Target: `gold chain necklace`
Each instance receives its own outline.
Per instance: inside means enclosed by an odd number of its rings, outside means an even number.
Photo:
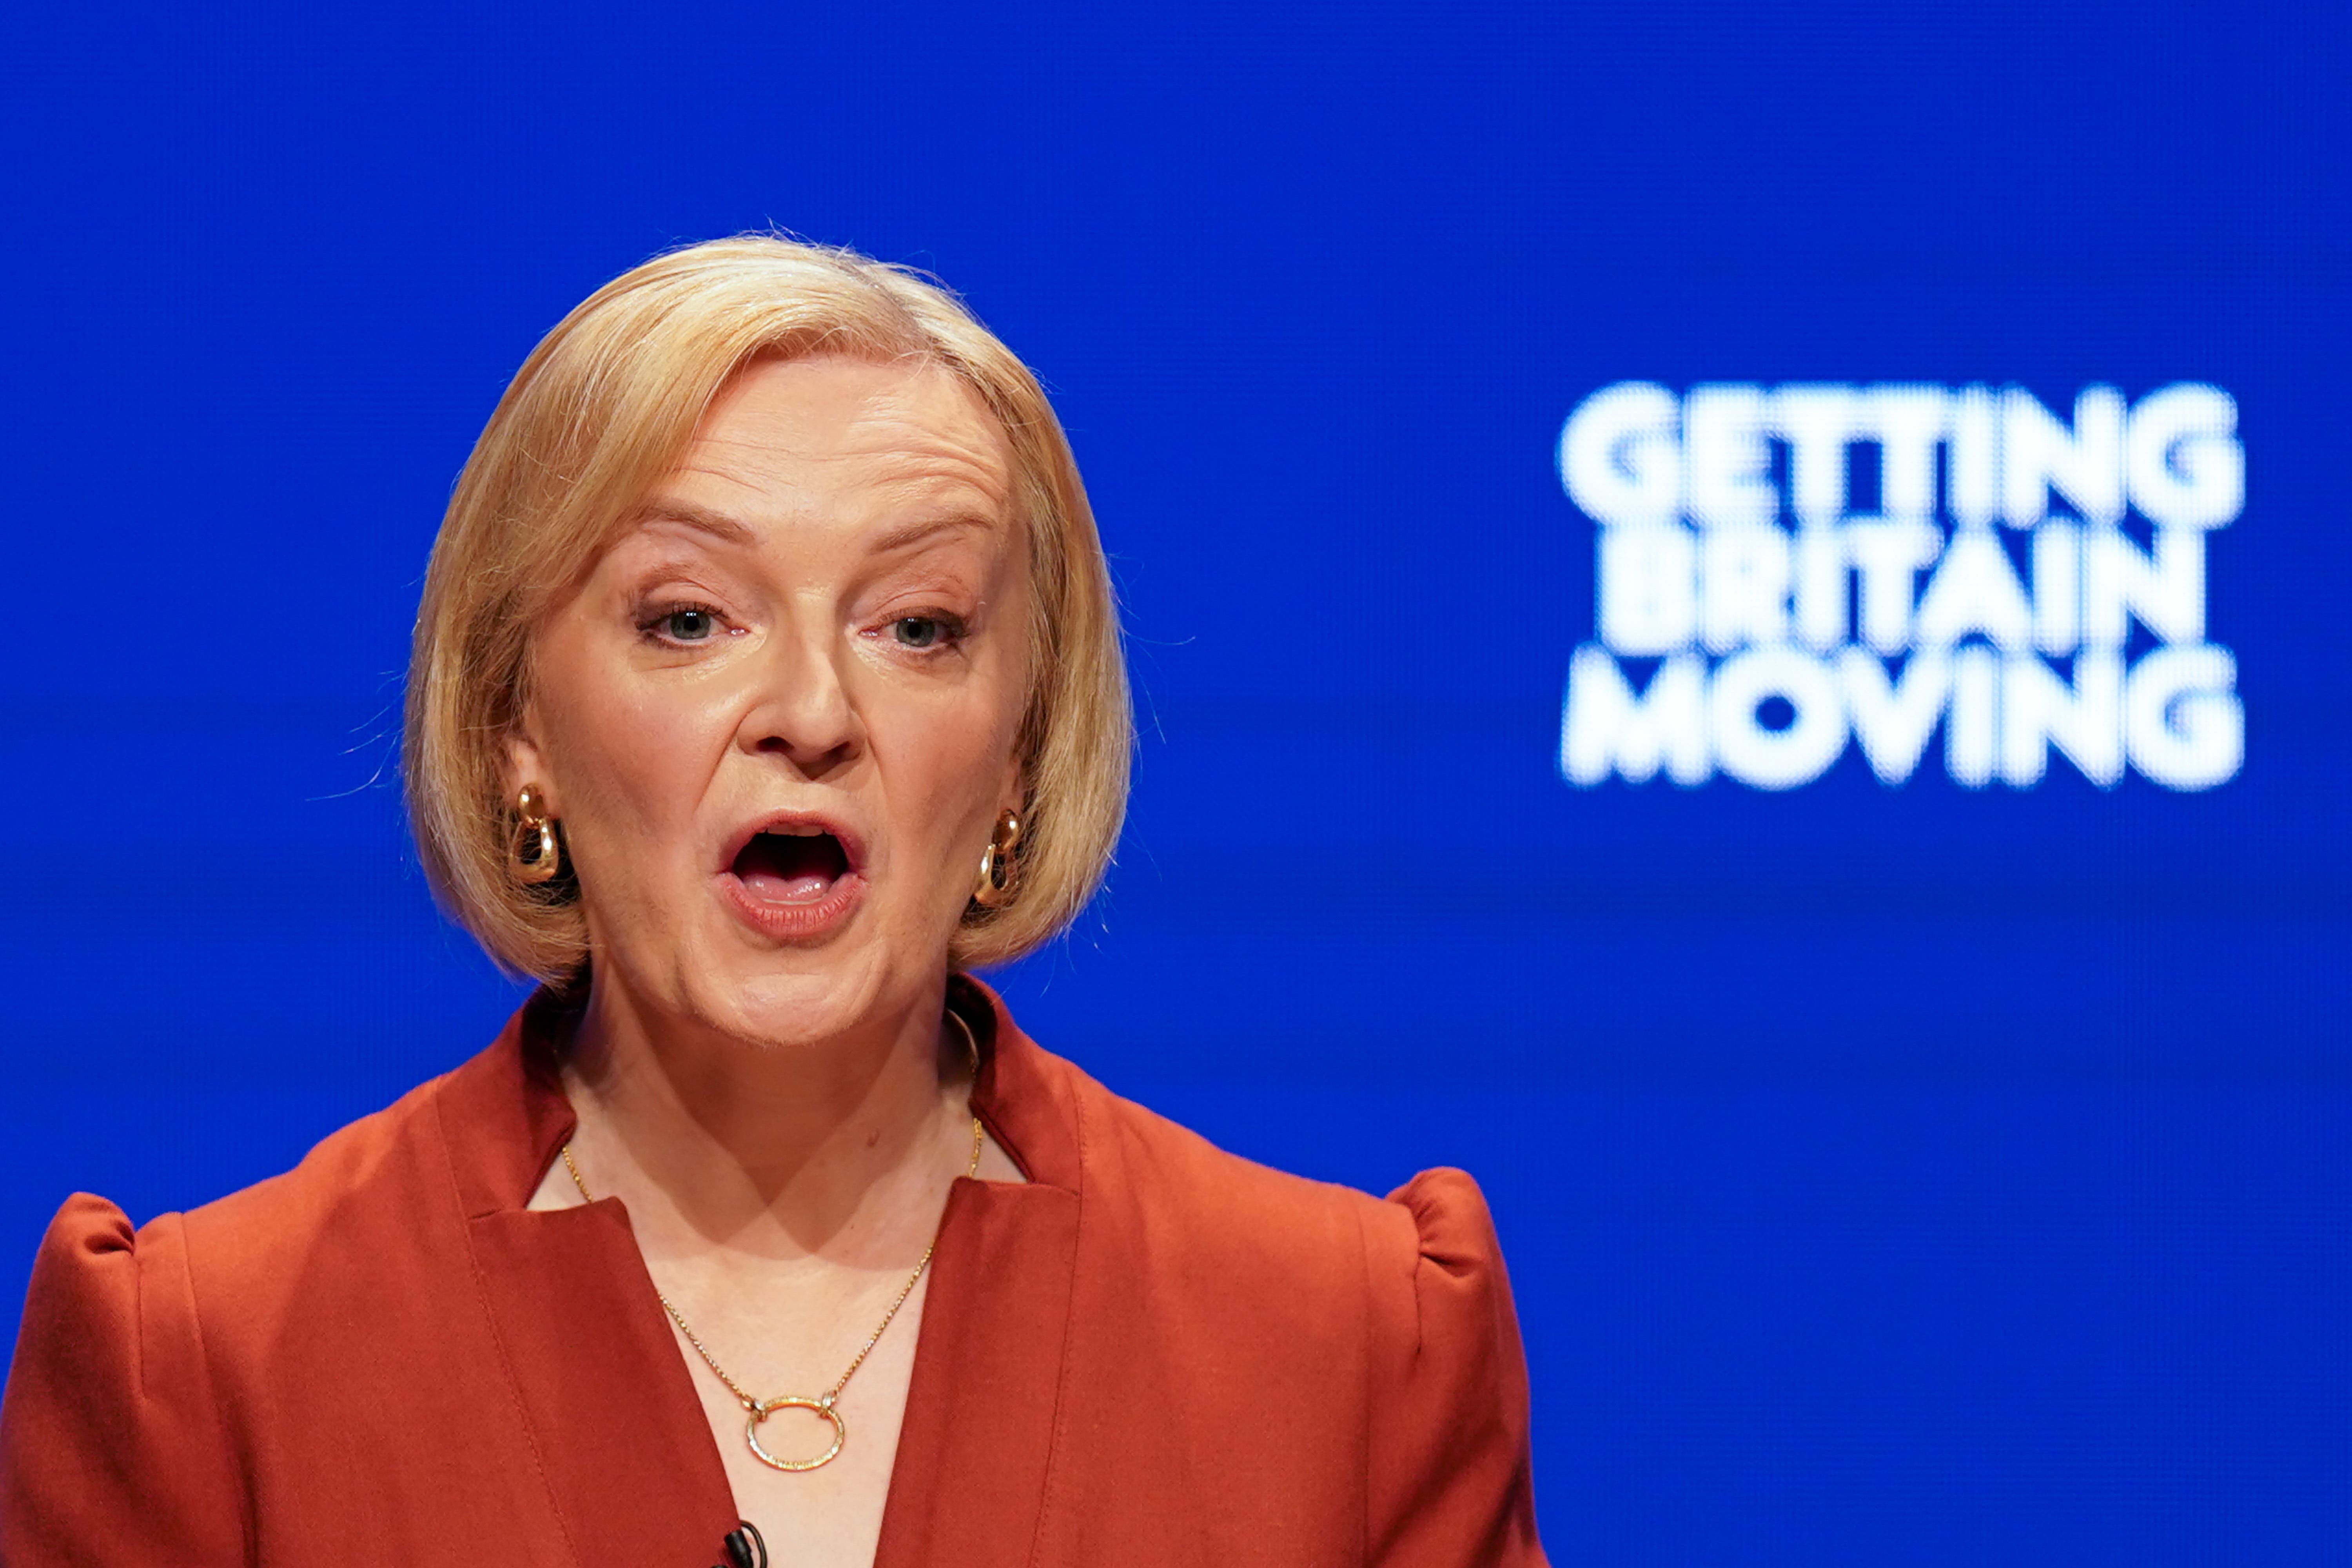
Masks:
[[[846,1443],[846,1426],[836,1403],[844,1389],[869,1355],[925,1272],[938,1245],[935,1235],[907,1281],[856,1356],[829,1390],[814,1397],[789,1394],[762,1400],[747,1392],[718,1361],[672,1302],[656,1287],[656,1296],[670,1320],[704,1362],[748,1413],[745,1438],[752,1455],[764,1465],[782,1471],[803,1472],[821,1468],[838,1456]],[[829,1421],[835,1433],[831,1447],[814,1459],[796,1460],[777,1458],[761,1444],[758,1429],[771,1415],[784,1409],[806,1409]],[[572,1180],[585,1204],[596,1201],[585,1184],[567,1141],[561,1154]],[[981,1119],[972,1117],[972,1151],[965,1177],[975,1177],[984,1142]],[[979,1051],[970,1026],[950,1008],[946,1015],[962,1030],[976,1068]]]

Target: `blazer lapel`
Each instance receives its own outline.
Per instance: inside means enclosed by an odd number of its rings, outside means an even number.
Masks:
[[[639,1568],[706,1568],[725,1559],[722,1537],[738,1523],[730,1485],[619,1201],[611,1199],[572,1209],[531,1213],[525,1205],[575,1123],[549,1065],[544,1000],[534,997],[490,1051],[458,1071],[442,1100],[443,1120],[485,1310],[498,1342],[526,1441],[576,1564]]]
[[[723,1465],[618,1199],[538,1213],[525,1205],[576,1123],[553,1070],[558,1007],[543,992],[520,1010],[495,1046],[451,1076],[440,1099],[444,1134],[486,1311],[499,1348],[523,1438],[578,1568],[701,1568],[724,1561],[723,1536],[739,1522]],[[1083,1203],[1082,1141],[1076,1103],[1044,1053],[1016,1029],[992,991],[957,975],[950,998],[974,1025],[983,1050],[972,1108],[1031,1181],[954,1183],[932,1258],[910,1389],[876,1560],[877,1568],[918,1568],[950,1561],[971,1568],[1028,1564],[1048,1509]]]
[[[1048,1505],[1082,1205],[1080,1144],[1075,1106],[1051,1074],[1043,1053],[1016,1030],[992,992],[959,975],[950,996],[982,1037],[983,1062],[973,1093],[973,1109],[1031,1181],[1022,1184],[959,1180],[951,1190],[933,1259],[909,1394],[875,1568],[917,1568],[950,1561],[972,1568],[1029,1564]]]

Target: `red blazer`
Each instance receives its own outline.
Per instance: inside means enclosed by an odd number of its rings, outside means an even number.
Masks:
[[[291,1173],[134,1231],[119,1208],[87,1194],[68,1201],[42,1244],[0,1415],[0,1563],[203,1568],[216,1564],[709,1567],[738,1519],[718,1451],[618,1200],[543,1213],[524,1206],[574,1124],[551,1070],[551,1022],[533,1004],[480,1056],[321,1142]],[[1116,1096],[1019,1033],[992,993],[959,980],[959,1005],[986,1027],[973,1107],[1030,1183],[956,1182],[940,1234],[877,1563],[1146,1568],[1150,1565],[1542,1564],[1532,1518],[1528,1398],[1520,1342],[1495,1233],[1475,1184],[1458,1171],[1426,1172],[1385,1201],[1255,1166]]]

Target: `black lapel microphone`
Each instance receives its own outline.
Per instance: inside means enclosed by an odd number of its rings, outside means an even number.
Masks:
[[[724,1538],[726,1561],[715,1568],[769,1568],[769,1557],[761,1532],[748,1521],[740,1521],[737,1528]]]

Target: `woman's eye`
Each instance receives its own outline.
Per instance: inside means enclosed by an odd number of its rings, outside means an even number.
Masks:
[[[712,636],[716,628],[715,617],[710,611],[696,608],[682,608],[667,613],[656,623],[667,635],[675,640],[688,642],[705,640]]]
[[[947,636],[947,629],[942,621],[936,617],[917,616],[901,617],[894,623],[894,634],[901,646],[920,649],[935,647]]]

